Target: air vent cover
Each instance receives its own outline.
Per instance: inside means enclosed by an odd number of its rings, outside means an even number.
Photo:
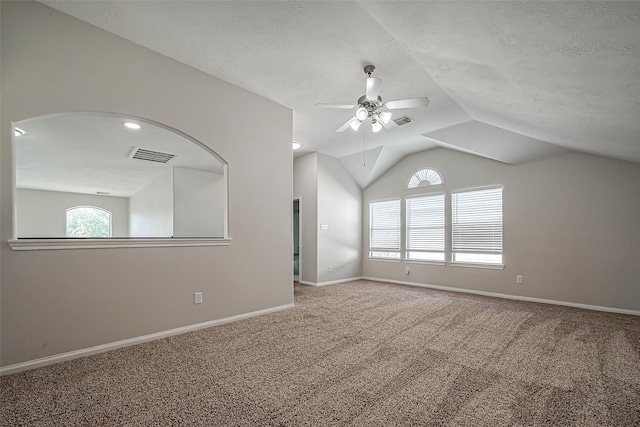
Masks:
[[[135,159],[148,161],[166,164],[167,163],[176,157],[176,155],[167,153],[160,152],[146,149],[135,147],[129,157]]]
[[[408,117],[404,116],[394,120],[395,123],[399,126],[401,126],[410,123],[412,120]]]

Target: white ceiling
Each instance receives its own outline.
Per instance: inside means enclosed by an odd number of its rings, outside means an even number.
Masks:
[[[121,1],[113,2],[43,1],[53,7],[158,52],[289,107],[294,110],[294,138],[305,145],[296,155],[317,151],[339,158],[363,188],[407,154],[439,146],[457,149],[509,163],[521,163],[574,150],[640,163],[640,2],[612,2],[400,1],[254,1]],[[349,110],[327,110],[314,107],[316,103],[354,104],[364,92],[366,76],[361,69],[369,63],[376,65],[374,76],[383,79],[381,95],[385,101],[426,96],[432,100],[428,108],[394,111],[394,118],[406,115],[414,121],[395,130],[373,134],[365,124],[358,131],[334,132],[354,113]]]
[[[69,113],[50,115],[16,122],[16,127],[24,131],[23,135],[15,138],[16,172],[16,188],[91,194],[103,192],[112,196],[129,197],[174,167],[181,167],[223,174],[223,163],[198,145],[169,129],[149,122],[116,115],[97,113]],[[138,148],[175,155],[167,164],[131,158],[134,148]],[[122,123],[132,121],[141,125],[139,130],[127,129]]]

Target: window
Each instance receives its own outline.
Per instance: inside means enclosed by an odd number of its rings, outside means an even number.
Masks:
[[[370,250],[369,257],[376,258],[400,259],[401,216],[400,207],[400,199],[375,202],[370,202]]]
[[[406,199],[406,260],[429,261],[445,261],[445,194],[437,194]]]
[[[419,171],[414,174],[410,179],[407,188],[409,189],[429,186],[442,184],[443,182],[441,175],[433,169],[427,168]]]
[[[502,264],[502,234],[503,230],[502,223],[502,187],[456,192],[452,193],[452,261],[464,263],[497,264]]]
[[[106,238],[111,237],[111,214],[109,211],[95,207],[75,207],[66,210],[66,237],[77,238]]]

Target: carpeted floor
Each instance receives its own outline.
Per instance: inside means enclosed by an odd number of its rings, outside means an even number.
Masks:
[[[525,426],[640,426],[640,317],[603,313],[562,307],[512,301],[364,281],[317,288],[296,285],[294,309],[122,349],[0,378],[0,424],[38,426],[170,426]]]

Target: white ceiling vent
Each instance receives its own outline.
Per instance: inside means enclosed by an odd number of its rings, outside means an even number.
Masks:
[[[129,157],[135,159],[148,161],[166,164],[176,157],[177,155],[150,150],[137,147],[134,147]]]
[[[399,126],[401,126],[410,123],[412,120],[408,117],[404,116],[394,120],[395,123]]]

